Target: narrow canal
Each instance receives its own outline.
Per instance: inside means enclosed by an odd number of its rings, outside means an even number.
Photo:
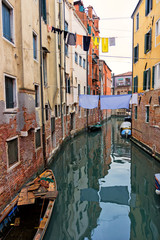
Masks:
[[[119,119],[113,118],[104,125],[102,131],[82,134],[73,139],[67,144],[64,147],[50,166],[53,170],[56,177],[59,194],[53,212],[52,217],[45,236],[45,240],[125,240],[131,239],[140,240],[156,240],[160,239],[160,230],[159,226],[160,218],[160,196],[155,195],[154,174],[160,171],[160,163],[152,158],[128,140],[122,139],[119,133],[119,127],[122,121]]]

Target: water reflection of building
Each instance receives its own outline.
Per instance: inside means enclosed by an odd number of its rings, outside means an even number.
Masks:
[[[124,119],[125,118],[116,117],[118,118],[113,118],[111,119],[112,125],[112,156],[114,161],[116,157],[117,156],[121,157],[122,156],[128,158],[130,158],[131,155],[130,140],[126,139],[123,139],[120,134],[120,126]]]
[[[130,214],[129,214],[131,221],[131,240],[144,239],[160,239],[160,230],[159,226],[160,218],[160,197],[155,195],[154,174],[160,171],[160,164],[144,152],[138,148],[132,143],[132,151],[131,174],[131,201]]]

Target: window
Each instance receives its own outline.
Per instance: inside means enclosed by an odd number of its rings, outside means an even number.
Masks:
[[[2,15],[3,31],[3,37],[4,37],[8,40],[13,43],[14,42],[13,37],[13,9],[10,4],[6,0],[2,0]]]
[[[139,28],[139,12],[136,16],[136,32]]]
[[[65,56],[68,56],[68,44],[65,43]],[[64,30],[68,32],[68,24],[65,20]]]
[[[83,59],[83,67],[85,70],[86,66],[86,61],[87,60]]]
[[[86,90],[84,85],[84,94],[86,94]]]
[[[45,52],[43,52],[43,76],[44,82],[44,86],[47,86],[47,53]]]
[[[36,149],[40,147],[41,145],[41,130],[39,129],[37,129],[35,133],[36,147]]]
[[[68,116],[69,112],[69,106],[67,106],[66,109],[66,113]]]
[[[68,44],[65,43],[65,56],[69,57],[68,56]]]
[[[125,83],[126,85],[130,85],[130,78],[125,78]]]
[[[80,84],[78,84],[78,97],[80,94]]]
[[[150,51],[151,49],[151,44],[152,34],[152,30],[151,28],[149,32],[145,34],[145,38],[144,51],[146,53]]]
[[[38,57],[37,52],[38,54],[37,49],[37,36],[33,31],[33,57],[36,61]]]
[[[59,104],[58,106],[58,117],[62,116],[61,115],[61,109]]]
[[[39,95],[39,86],[37,85],[35,85],[35,107],[39,107],[40,105],[39,98],[40,100]]]
[[[51,134],[52,136],[55,130],[55,117],[51,117]]]
[[[156,23],[156,37],[160,35],[160,18]]]
[[[7,141],[8,157],[8,166],[10,167],[16,163],[18,162],[18,138],[14,138],[16,139],[9,140]]]
[[[150,89],[150,82],[151,74],[150,67],[148,70],[144,71],[143,84],[143,90],[146,90]]]
[[[82,66],[82,58],[83,57],[79,56],[79,65]]]
[[[149,106],[146,106],[146,121],[148,124],[149,120]]]
[[[135,64],[138,60],[139,54],[139,44],[137,44],[137,45],[134,49],[134,62]]]
[[[157,89],[159,89],[160,87],[160,63],[156,64],[154,67],[153,65],[152,72],[152,88]]]
[[[47,103],[45,106],[45,110],[46,120],[47,122],[49,118],[49,108]]]
[[[137,106],[135,106],[135,120],[137,120]]]
[[[68,76],[66,76],[66,93],[70,93],[69,94],[71,93],[70,81],[70,77]]]
[[[8,76],[5,76],[5,95],[6,105],[6,109],[12,109],[17,107],[16,94],[16,79]]]
[[[46,6],[46,0],[41,0],[41,15],[45,23],[47,23],[47,19]]]
[[[55,117],[58,117],[58,114],[57,105],[55,105]]]
[[[145,15],[147,16],[150,12],[152,9],[152,0],[146,0],[145,3]]]
[[[81,107],[79,105],[79,117],[81,117]]]
[[[138,92],[138,77],[137,75],[134,79],[134,84],[133,93],[134,93]]]
[[[76,51],[75,53],[75,63],[79,64],[78,63],[78,55]]]

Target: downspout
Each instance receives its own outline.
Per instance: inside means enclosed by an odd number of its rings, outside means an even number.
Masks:
[[[133,19],[133,26],[132,35],[133,33],[132,38],[132,88],[131,89],[133,94],[133,53],[134,39],[134,17]],[[133,122],[132,117],[133,105],[132,103],[131,114],[131,136],[132,134],[132,120]]]
[[[66,120],[66,127],[65,136],[67,133],[67,111],[66,113],[67,105],[67,98],[66,87],[67,89],[66,82],[66,62],[65,47],[65,40],[64,43],[64,71],[65,85],[65,92],[64,90],[65,96],[65,104],[66,102],[65,106]],[[65,0],[63,0],[63,8],[64,22],[64,27],[65,25]]]
[[[41,109],[42,125],[42,138],[43,152],[44,168],[48,167],[47,166],[46,153],[45,136],[45,131],[44,114],[44,109],[43,92],[43,86],[42,69],[42,55],[43,57],[42,52],[42,34],[41,17],[42,10],[41,7],[41,0],[39,0],[39,23],[40,39],[40,76],[41,92]]]
[[[87,87],[87,94],[89,94],[88,83],[88,50],[86,53],[86,62],[87,64],[86,71],[87,69],[86,73]],[[89,109],[87,109],[87,130],[88,128],[88,121]],[[87,35],[88,37],[88,32]]]
[[[60,38],[60,63],[59,67],[60,77],[60,98],[61,114],[61,118],[62,134],[62,139],[64,136],[64,123],[63,114],[62,103],[63,99],[61,98],[63,98],[62,85],[62,71],[61,73],[62,65],[62,58],[61,53],[62,55],[62,51],[61,47],[62,49],[61,42],[62,44],[61,38],[61,34],[59,40]],[[61,21],[61,16],[62,18],[61,11],[61,4],[59,1],[59,24],[60,30],[62,30]]]

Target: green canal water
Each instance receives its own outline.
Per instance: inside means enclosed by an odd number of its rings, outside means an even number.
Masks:
[[[59,193],[47,231],[44,240],[126,240],[160,240],[160,196],[155,195],[154,174],[160,171],[160,163],[152,158],[140,149],[129,140],[120,138],[119,129],[122,120],[114,118],[103,125],[102,131],[81,134],[66,144],[52,163],[50,167],[54,172],[56,178]]]

